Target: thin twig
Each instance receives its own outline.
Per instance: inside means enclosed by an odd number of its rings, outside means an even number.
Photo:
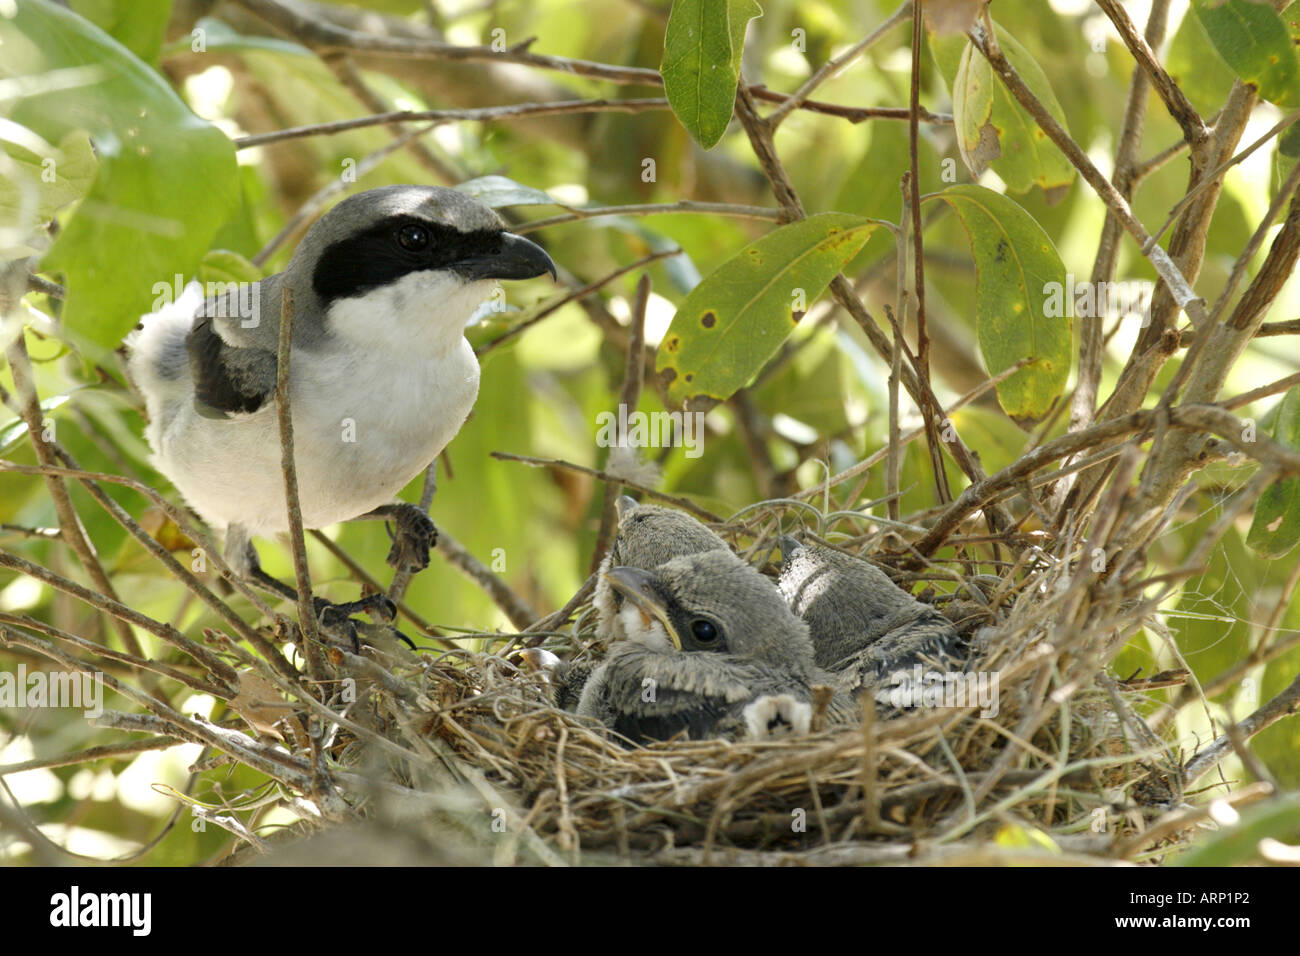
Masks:
[[[275,393],[289,538],[295,573],[299,622],[304,635],[304,650],[309,677],[318,681],[325,677],[318,650],[320,636],[312,597],[310,576],[307,561],[296,470],[289,375],[290,370],[293,312],[292,290],[286,286],[282,290],[282,304],[278,334],[277,371]]]
[[[722,523],[723,518],[703,508],[687,498],[672,495],[640,485],[625,478],[611,475],[606,472],[558,459],[547,459],[498,451],[492,451],[491,456],[499,460],[517,462],[536,467],[545,467],[558,468],[588,475],[603,482],[621,482],[627,487],[656,500],[663,501],[711,522]]]
[[[912,5],[911,0],[907,0],[879,26],[858,43],[822,64],[801,86],[773,111],[764,118],[764,122],[773,130],[793,111],[806,103],[814,90],[824,82],[840,72],[845,67],[879,41],[911,12]]]
[[[688,212],[767,220],[781,223],[789,221],[789,214],[784,210],[760,206],[682,200],[669,203],[647,203],[579,208],[567,207],[570,212],[547,218],[521,223],[512,231],[522,234],[553,226],[571,222],[610,216],[645,216]],[[565,205],[557,201],[556,205]]]
[[[478,108],[429,110],[401,110],[382,112],[359,118],[292,127],[270,132],[239,137],[233,140],[236,150],[272,144],[303,137],[337,134],[368,127],[413,122],[423,122],[436,126],[456,122],[485,122],[527,117],[606,112],[631,113],[668,109],[667,98],[619,99],[589,99],[517,104]]]
[[[572,290],[540,307],[535,313],[513,326],[497,338],[479,347],[476,351],[477,356],[483,356],[532,327],[567,304],[590,295],[624,275],[663,259],[678,255],[682,250],[674,249],[649,254],[626,266],[621,267],[579,289]]]
[[[651,280],[648,271],[638,280],[630,324],[623,385],[620,396],[620,408],[628,415],[633,414],[639,405],[644,377],[645,320],[651,289]],[[594,573],[599,567],[614,535],[617,515],[616,504],[622,488],[621,481],[605,484],[599,527],[588,574]],[[627,437],[619,430],[608,451],[606,464],[608,469],[610,458],[624,450],[630,455],[639,454],[634,447],[627,445]],[[622,420],[623,415],[616,415],[616,419]]]
[[[475,557],[457,541],[444,531],[440,530],[436,547],[451,564],[476,583],[493,601],[515,627],[521,629],[537,619],[538,613],[520,597],[494,572]]]

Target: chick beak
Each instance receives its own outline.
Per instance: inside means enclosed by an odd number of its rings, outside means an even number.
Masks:
[[[615,567],[604,573],[604,577],[616,591],[638,608],[648,623],[653,620],[659,622],[676,650],[680,651],[682,647],[680,637],[670,621],[666,604],[653,587],[654,576],[645,570],[628,566]]]
[[[805,547],[803,543],[789,535],[783,535],[778,542],[783,562],[789,561],[797,551]]]
[[[634,499],[627,495],[621,495],[616,499],[615,506],[617,519],[620,523],[625,519],[628,514],[638,506],[638,502]]]

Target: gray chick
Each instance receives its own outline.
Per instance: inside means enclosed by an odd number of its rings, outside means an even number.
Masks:
[[[613,567],[620,566],[650,570],[675,557],[713,550],[730,551],[725,541],[698,521],[682,512],[653,505],[639,503],[626,494],[616,500],[618,526],[614,540],[600,567],[593,599],[597,615],[597,636],[608,646],[629,637],[619,617],[624,609],[623,597],[606,576]],[[520,658],[531,670],[540,673],[554,705],[567,711],[576,709],[587,681],[596,665],[586,662],[565,661],[543,648],[521,651]],[[642,630],[641,612],[632,610],[634,625],[646,640],[658,637]],[[663,636],[658,645],[661,650],[671,650],[673,645]]]
[[[583,689],[596,665],[587,661],[565,661],[552,652],[542,648],[530,648],[518,651],[518,657],[527,669],[540,675],[544,687],[554,706],[559,709],[573,711],[577,706]]]
[[[807,627],[792,614],[771,582],[728,550],[711,550],[672,559],[651,570],[625,566],[608,568],[603,577],[623,601],[618,617],[627,638],[614,644],[608,656],[585,683],[577,714],[596,718],[610,728],[635,742],[667,739],[685,730],[693,740],[708,737],[764,737],[786,727],[800,734],[809,730],[812,713],[810,686],[819,676]]]
[[[917,600],[893,583],[883,571],[861,558],[824,547],[805,545],[788,536],[781,539],[783,561],[778,587],[790,609],[809,627],[817,665],[833,673],[836,690],[849,695],[870,687],[878,700],[894,674],[911,670],[918,664],[929,670],[944,672],[963,671],[969,648],[948,619],[935,608]]]
[[[697,520],[682,512],[649,504],[642,504],[625,495],[617,499],[618,528],[613,542],[600,567],[593,599],[598,619],[597,636],[609,645],[628,636],[619,616],[625,606],[622,596],[606,576],[609,569],[620,566],[650,570],[674,558],[716,550],[731,551],[725,541]]]

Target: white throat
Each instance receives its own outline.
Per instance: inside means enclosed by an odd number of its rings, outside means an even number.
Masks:
[[[394,282],[374,289],[360,296],[335,301],[326,312],[326,326],[332,338],[364,352],[389,351],[400,354],[444,355],[461,344],[466,323],[479,305],[489,297],[496,283],[492,280],[466,281],[445,270],[430,270],[411,273]]]

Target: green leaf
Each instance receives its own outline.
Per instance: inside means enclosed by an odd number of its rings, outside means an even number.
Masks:
[[[775,353],[811,303],[862,246],[880,222],[842,213],[824,213],[779,228],[743,248],[699,283],[681,303],[661,343],[656,364],[671,404],[683,405],[701,400],[723,401],[748,382]]]
[[[163,41],[163,35],[171,14],[172,0],[72,0],[70,8],[110,35],[142,60],[151,64],[157,62]]]
[[[0,244],[0,258],[5,260],[38,254],[42,246],[28,242],[56,211],[84,196],[90,188],[97,166],[89,137],[78,131],[68,132],[55,148],[33,133],[30,138],[15,130],[0,130],[0,138],[6,141],[5,151],[10,159],[6,175],[0,178]]]
[[[523,185],[507,177],[498,175],[489,175],[469,180],[454,187],[493,208],[523,205],[564,205],[544,191]]]
[[[720,140],[730,120],[735,98],[746,26],[751,19],[761,15],[762,10],[754,0],[674,0],[665,32],[664,53],[660,69],[669,103],[674,113],[693,138],[704,148],[709,149]]]
[[[1064,302],[1066,276],[1064,267],[1050,238],[1036,221],[1014,201],[991,190],[976,185],[956,185],[922,200],[944,200],[958,215],[970,239],[976,272],[976,324],[979,343],[989,374],[996,375],[1025,358],[1033,361],[996,387],[1001,407],[1017,422],[1034,422],[1044,417],[1063,393],[1071,365],[1072,341],[1068,304]]]
[[[988,61],[968,42],[953,37],[935,41],[936,57],[948,78],[952,91],[954,124],[959,151],[973,178],[977,178],[990,166],[1013,193],[1023,193],[1036,186],[1043,188],[1049,202],[1057,201],[1076,176],[1071,164],[993,73]],[[1043,70],[1024,47],[1000,27],[996,31],[998,43],[1011,64],[1056,121],[1068,130],[1067,119]],[[965,43],[959,57],[954,58],[958,43]]]
[[[0,453],[6,453],[11,447],[29,433],[25,422],[19,418],[11,421],[5,425],[0,427]],[[40,409],[47,414],[67,402],[70,396],[66,394],[47,397],[40,402]]]
[[[197,272],[197,279],[206,289],[210,283],[230,284],[251,283],[264,279],[263,270],[238,253],[230,250],[216,249],[205,254],[199,264]]]
[[[1211,42],[1222,58],[1243,82],[1254,85],[1262,98],[1287,108],[1300,105],[1300,68],[1292,38],[1285,23],[1271,5],[1253,0],[1193,0],[1193,7]]]
[[[1270,558],[1278,558],[1292,550],[1300,540],[1300,478],[1286,478],[1278,481],[1267,487],[1256,503],[1253,520],[1246,541],[1247,545],[1258,554]],[[1300,451],[1300,387],[1293,387],[1284,395],[1273,424],[1271,437],[1290,448]]]
[[[1222,106],[1236,76],[1214,49],[1198,16],[1185,16],[1171,42],[1165,63],[1166,70],[1202,115],[1209,115]]]
[[[195,40],[201,38],[203,52],[268,52],[298,56],[311,56],[311,51],[302,45],[269,36],[245,35],[239,33],[223,21],[209,17],[201,17],[194,27],[198,34],[191,33],[183,34],[164,47],[163,54],[169,56],[194,52]]]
[[[1223,826],[1217,833],[1202,838],[1188,851],[1174,858],[1173,864],[1182,867],[1220,867],[1237,865],[1260,860],[1259,843],[1264,840],[1294,841],[1300,834],[1300,793],[1287,793],[1241,809],[1237,822]]]
[[[94,141],[100,165],[93,185],[42,263],[42,270],[63,272],[68,293],[62,318],[68,337],[94,359],[115,346],[153,303],[152,284],[191,272],[213,236],[236,209],[238,194],[233,146],[224,134],[189,111],[164,78],[95,26],[45,0],[25,0],[12,19],[0,18],[1,75],[29,87],[30,93],[16,102],[11,117],[54,143],[74,130],[86,130]]]
[[[1246,658],[1252,648],[1252,618],[1255,596],[1260,590],[1260,562],[1253,561],[1236,528],[1229,528],[1211,554],[1204,573],[1184,583],[1176,607],[1169,615],[1180,651],[1200,682],[1206,683]],[[1214,514],[1207,514],[1185,527],[1182,540],[1188,547],[1204,538],[1213,523]]]

